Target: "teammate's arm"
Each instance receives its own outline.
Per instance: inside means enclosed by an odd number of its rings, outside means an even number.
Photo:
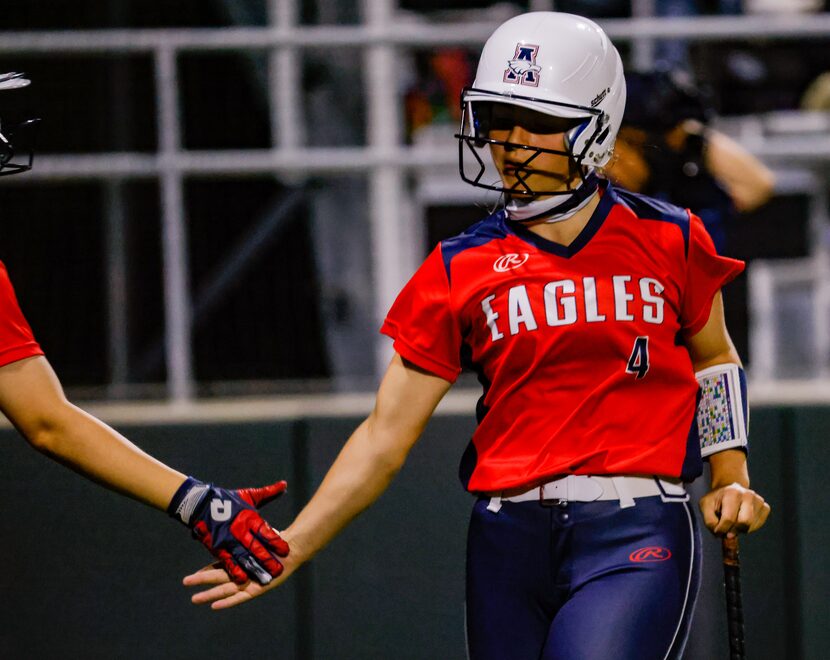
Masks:
[[[712,174],[725,188],[737,210],[744,213],[755,210],[767,202],[774,192],[775,178],[773,173],[765,164],[728,136],[714,129],[706,128],[705,133],[706,140],[704,154],[706,166]]]
[[[0,368],[0,409],[24,437],[34,448],[102,485],[159,509],[165,510],[176,491],[185,480],[185,476],[150,457],[108,426],[72,404],[65,397],[57,377],[45,357],[33,357],[12,363]]]
[[[451,386],[449,382],[416,367],[396,354],[392,360],[378,390],[374,409],[349,438],[315,494],[293,523],[282,533],[292,549],[285,561],[285,573],[265,588],[252,583],[242,586],[230,583],[225,572],[211,567],[186,577],[183,584],[190,586],[218,585],[194,595],[192,599],[195,604],[212,603],[213,609],[222,609],[242,603],[281,583],[297,568],[312,557],[330,541],[353,519],[383,493],[402,466],[410,450],[421,434],[434,409]]]
[[[757,531],[765,522],[771,509],[761,496],[749,488],[750,484],[745,452],[741,449],[729,449],[711,455],[709,459],[711,474],[711,490],[699,502],[705,525],[713,534],[720,535]],[[709,318],[705,326],[695,335],[686,339],[686,344],[693,362],[695,372],[717,365],[729,363],[740,364],[740,359],[729,336],[724,320],[722,294],[718,292],[713,300]]]
[[[167,510],[173,500],[187,505],[170,513],[193,530],[194,534],[228,569],[239,582],[246,582],[248,574],[266,582],[282,570],[276,555],[285,555],[289,548],[253,509],[278,495],[285,489],[284,481],[262,489],[230,491],[196,481],[152,458],[104,423],[69,402],[65,396],[59,381],[45,357],[37,356],[15,361],[0,368],[0,410],[35,449],[94,481],[158,509]],[[218,496],[226,507],[219,521],[212,518],[213,498]]]

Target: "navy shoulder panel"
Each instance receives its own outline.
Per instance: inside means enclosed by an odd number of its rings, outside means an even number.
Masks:
[[[677,225],[681,230],[684,241],[684,251],[688,255],[690,224],[690,219],[688,210],[669,203],[659,199],[621,189],[615,187],[614,192],[620,201],[630,208],[638,218],[667,222]]]
[[[448,239],[441,241],[441,250],[448,281],[450,280],[450,265],[453,258],[465,250],[483,245],[493,240],[503,238],[508,234],[505,224],[505,211],[500,211],[470,226],[462,233]]]

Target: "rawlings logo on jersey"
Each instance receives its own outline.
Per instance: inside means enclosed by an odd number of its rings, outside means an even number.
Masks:
[[[529,259],[529,253],[524,253],[520,254],[516,253],[508,253],[498,258],[493,265],[493,270],[500,273],[503,273],[516,268],[524,264]]]
[[[529,45],[517,44],[514,56],[514,58],[508,61],[508,67],[505,71],[503,77],[503,82],[538,87],[541,68],[536,62],[536,58],[539,48],[537,45]]]

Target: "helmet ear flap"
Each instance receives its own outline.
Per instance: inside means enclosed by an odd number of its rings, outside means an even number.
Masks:
[[[567,151],[573,155],[573,146],[580,134],[581,135],[591,122],[591,118],[586,118],[585,120],[567,132],[564,137],[564,140]]]
[[[604,112],[598,119],[598,123],[600,131],[595,141],[595,145],[602,146],[608,138],[612,128],[611,118]]]

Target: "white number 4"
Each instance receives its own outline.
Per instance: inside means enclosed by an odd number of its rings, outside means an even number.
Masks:
[[[635,340],[632,352],[628,360],[626,372],[636,375],[636,379],[642,379],[648,371],[649,367],[648,340],[648,336],[638,336]]]

